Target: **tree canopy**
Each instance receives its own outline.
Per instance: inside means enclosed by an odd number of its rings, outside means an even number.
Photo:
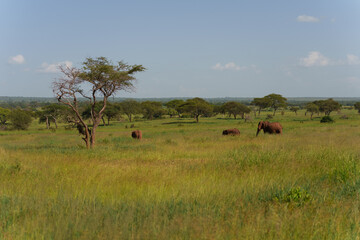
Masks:
[[[356,102],[354,105],[354,108],[359,111],[357,112],[360,113],[360,102]]]
[[[237,115],[241,115],[243,119],[245,113],[250,113],[251,111],[251,109],[245,105],[238,102],[232,101],[231,101],[223,104],[223,110],[229,114],[229,115],[233,115],[236,120]]]
[[[280,108],[285,108],[287,105],[287,99],[281,95],[279,94],[272,93],[264,97],[264,99],[266,99],[269,104],[268,107],[270,107],[274,109],[274,111],[273,115],[275,115],[275,112]]]
[[[331,115],[329,114],[333,111],[336,111],[340,109],[341,107],[341,105],[336,101],[331,98],[330,98],[326,100],[320,100],[312,102],[317,105],[319,107],[319,111],[325,113],[325,115]]]
[[[208,102],[201,98],[194,98],[192,99],[188,99],[181,107],[184,112],[188,112],[189,113],[195,118],[196,122],[199,122],[199,117],[203,115],[207,115],[213,112],[213,108]]]
[[[130,122],[132,121],[133,114],[134,115],[142,112],[141,104],[140,103],[134,100],[126,100],[122,102],[121,101],[120,105],[123,113],[126,114]]]

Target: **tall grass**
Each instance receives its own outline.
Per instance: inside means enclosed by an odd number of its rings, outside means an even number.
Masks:
[[[55,132],[49,132],[35,124],[28,132],[6,132],[0,136],[0,238],[7,239],[358,239],[360,235],[359,201],[360,191],[360,117],[353,111],[347,111],[348,119],[341,119],[336,115],[334,124],[320,124],[318,119],[310,121],[303,114],[296,116],[292,113],[274,117],[274,121],[280,121],[284,127],[283,136],[261,135],[255,138],[257,119],[250,123],[245,123],[241,120],[211,118],[201,119],[199,124],[186,124],[192,120],[167,119],[134,123],[143,133],[143,141],[136,141],[130,138],[130,129],[125,128],[126,123],[114,123],[110,126],[100,128],[97,146],[94,150],[87,151],[76,132],[60,129]],[[231,127],[240,128],[241,136],[221,136],[222,130]]]

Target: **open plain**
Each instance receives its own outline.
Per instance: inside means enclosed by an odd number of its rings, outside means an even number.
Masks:
[[[143,140],[131,139],[129,121],[111,122],[110,126],[99,126],[95,149],[87,150],[76,130],[66,130],[61,124],[56,131],[51,131],[34,121],[28,131],[0,131],[0,239],[265,239],[358,239],[360,234],[360,117],[356,110],[342,110],[342,114],[332,113],[336,123],[320,123],[320,116],[312,120],[301,111],[296,115],[291,112],[276,115],[271,121],[280,121],[284,128],[283,135],[266,135],[262,133],[255,137],[258,120],[265,118],[266,112],[246,123],[241,119],[231,119],[220,115],[210,118],[201,118],[198,124],[192,119],[168,118],[152,121],[134,121],[135,127],[143,132]],[[239,128],[241,136],[222,136],[222,131],[229,128]],[[341,118],[345,113],[349,119]]]

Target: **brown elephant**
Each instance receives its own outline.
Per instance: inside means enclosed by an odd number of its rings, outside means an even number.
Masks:
[[[282,134],[282,130],[283,128],[281,124],[277,122],[275,122],[271,123],[267,121],[260,121],[258,125],[258,127],[257,131],[256,136],[258,136],[258,134],[261,130],[262,128],[264,133],[275,134]]]
[[[236,135],[240,135],[240,131],[238,129],[234,128],[235,129],[230,129],[224,130],[222,134],[225,135],[230,135],[234,136]]]
[[[140,130],[139,130],[132,131],[132,135],[131,133],[132,138],[141,140],[142,138],[142,132]]]

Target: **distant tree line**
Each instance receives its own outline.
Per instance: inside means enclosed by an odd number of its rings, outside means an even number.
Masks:
[[[301,109],[305,109],[305,115],[309,115],[312,120],[314,114],[318,114],[322,113],[328,116],[331,112],[340,110],[341,106],[338,102],[332,99],[314,101],[302,106],[288,106],[285,98],[278,94],[270,94],[262,98],[254,98],[250,105],[246,105],[235,101],[231,101],[220,104],[212,104],[201,98],[194,98],[185,100],[177,99],[164,103],[153,101],[148,101],[140,102],[133,100],[127,100],[120,102],[108,102],[101,118],[102,125],[109,125],[112,120],[125,120],[124,117],[130,122],[140,118],[151,120],[162,118],[166,116],[171,118],[178,117],[187,118],[192,117],[197,123],[201,117],[210,117],[216,115],[221,115],[228,117],[239,118],[243,119],[252,112],[259,116],[263,110],[271,111],[274,116],[279,109],[288,109],[296,114]],[[22,109],[18,107],[11,109],[0,107],[0,129],[4,129],[9,126],[13,129],[27,129],[34,118],[38,119],[39,123],[43,123],[47,129],[57,128],[59,122],[72,124],[74,127],[78,127],[74,123],[77,116],[65,106],[57,103],[52,103],[33,110],[28,108]],[[91,120],[91,105],[81,102],[78,107],[81,117],[85,120]],[[98,111],[103,105],[102,100],[94,105],[95,111]],[[360,102],[356,102],[353,107],[360,113]]]

